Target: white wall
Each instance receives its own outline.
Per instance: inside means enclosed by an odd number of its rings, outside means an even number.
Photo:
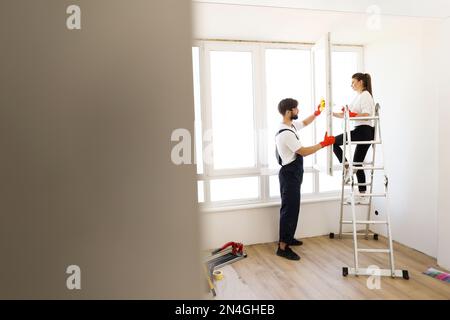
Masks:
[[[231,241],[236,241],[248,244],[275,242],[279,240],[279,206],[262,208],[232,211],[216,212],[207,212],[202,214],[203,241],[202,241],[204,248],[212,248],[219,247],[225,243]],[[327,234],[331,232],[338,233],[339,228],[338,219],[340,202],[336,201],[324,201],[319,203],[303,203],[301,207],[296,235],[297,238],[304,238]],[[343,231],[350,231],[349,225]]]
[[[389,209],[391,214],[394,239],[411,247],[435,257],[437,256],[437,186],[438,143],[438,112],[432,112],[434,106],[438,106],[438,88],[435,81],[437,73],[436,55],[438,44],[437,30],[439,25],[436,21],[424,23],[405,24],[403,28],[394,29],[384,37],[383,41],[377,41],[366,46],[366,70],[372,74],[374,85],[374,97],[382,105],[382,130],[385,154],[384,159],[389,179],[390,202]],[[377,231],[385,235],[385,228],[378,226]],[[380,201],[375,201],[379,208],[383,208]]]
[[[439,116],[439,198],[438,206],[439,216],[439,231],[438,254],[438,264],[450,271],[450,199],[449,195],[450,185],[450,141],[448,137],[450,137],[450,84],[449,80],[450,72],[450,63],[448,58],[450,55],[450,46],[448,40],[450,37],[450,19],[447,19],[442,25],[440,38],[442,46],[440,52],[440,60],[442,63],[440,71],[440,75]]]
[[[229,39],[271,41],[294,41],[314,43],[328,31],[333,31],[333,39],[340,42],[362,44],[369,42],[374,37],[378,37],[377,33],[366,31],[367,16],[362,14],[327,12],[294,9],[259,7],[198,3],[194,3],[194,36],[198,38]]]
[[[437,137],[437,115],[429,112],[430,105],[437,105],[437,91],[434,85],[432,68],[436,69],[436,64],[429,63],[437,45],[436,31],[439,20],[398,17],[381,17],[381,30],[367,29],[367,14],[311,11],[294,9],[203,4],[196,3],[194,7],[194,34],[196,38],[231,39],[269,41],[315,42],[326,32],[331,31],[333,43],[367,45],[366,60],[367,71],[373,74],[376,100],[383,105],[383,131],[390,177],[394,239],[433,256],[437,256]],[[215,247],[218,243],[232,240],[242,240],[246,243],[277,241],[279,207],[266,208],[222,213],[209,213],[204,216],[205,234],[203,244],[208,247]],[[298,232],[300,236],[315,236],[337,231],[338,212],[338,202],[303,204]],[[427,147],[427,153],[418,150],[418,145]],[[428,170],[424,175],[425,165],[430,165]],[[423,120],[426,113],[427,121]]]

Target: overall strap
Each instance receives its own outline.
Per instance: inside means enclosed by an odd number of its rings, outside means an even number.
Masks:
[[[296,137],[298,141],[299,139],[297,135],[296,132],[292,131],[294,130],[288,129],[283,129],[279,131],[276,136],[277,136],[283,132],[288,131],[292,132]]]
[[[282,166],[282,161],[281,156],[280,156],[276,146],[275,145],[275,149],[276,157],[280,166]],[[294,130],[288,129],[283,129],[279,131],[276,136],[277,136],[283,132],[285,131],[289,131],[293,133],[296,137],[298,141],[299,139],[297,135],[296,132],[292,131]]]

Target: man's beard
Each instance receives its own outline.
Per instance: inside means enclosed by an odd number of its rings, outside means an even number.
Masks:
[[[298,119],[298,115],[292,115],[291,118],[291,120],[297,120]]]

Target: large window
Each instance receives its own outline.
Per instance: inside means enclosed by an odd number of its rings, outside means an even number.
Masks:
[[[275,135],[282,118],[277,111],[278,102],[284,98],[290,97],[299,100],[300,119],[304,119],[313,113],[314,72],[311,61],[311,45],[279,45],[205,41],[193,48],[194,86],[195,110],[195,138],[198,181],[199,201],[208,206],[220,206],[246,204],[268,203],[278,201],[280,196],[278,177],[279,166],[275,158]],[[354,95],[350,86],[352,74],[362,70],[362,48],[335,46],[332,51],[332,64],[333,102],[338,110],[340,106],[350,103]],[[305,172],[302,187],[302,199],[315,199],[337,195],[341,186],[341,174],[338,170],[333,178],[314,169],[315,165],[324,166],[326,159],[326,152],[319,152],[315,155],[306,157],[304,162]],[[300,139],[304,146],[314,145],[324,133],[319,128],[320,123],[314,123],[300,131]],[[342,132],[342,123],[338,120],[334,125],[335,135]]]

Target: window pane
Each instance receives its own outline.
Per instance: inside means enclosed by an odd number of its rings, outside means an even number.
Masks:
[[[331,176],[330,176],[326,173],[320,173],[319,180],[319,192],[341,191],[342,187],[342,171],[334,171],[332,178]]]
[[[336,51],[332,53],[332,88],[334,111],[340,111],[341,107],[352,102],[356,94],[351,87],[351,79],[352,75],[358,72],[358,68],[359,52],[346,52]],[[343,119],[333,118],[333,135],[340,135],[343,131]],[[318,138],[322,138],[322,136],[326,127],[326,119],[324,117],[318,119],[317,132]],[[317,162],[321,168],[326,168],[326,152],[317,152]]]
[[[237,200],[248,199],[255,199],[259,198],[259,181],[258,177],[251,177],[247,178],[242,178],[226,179],[214,180],[210,181],[211,201],[215,202],[216,201]]]
[[[194,89],[195,123],[195,151],[197,166],[197,174],[203,174],[203,170],[202,143],[202,122],[200,92],[200,61],[199,48],[194,46],[192,50],[193,64],[193,79]]]
[[[282,120],[277,108],[280,101],[285,98],[293,98],[299,101],[299,119],[302,120],[313,113],[313,109],[311,99],[311,63],[309,50],[279,49],[268,49],[265,54],[266,62],[267,121],[268,131],[268,162],[269,168],[280,168],[275,157],[275,135]],[[301,141],[304,146],[309,146],[313,144],[313,126],[310,126],[300,131],[300,137]],[[312,166],[312,157],[305,157],[304,166]]]
[[[333,103],[335,103],[337,107],[341,107],[352,102],[353,98],[355,97],[355,93],[351,87],[352,75],[358,72],[358,52],[332,52],[332,82],[333,86],[332,90],[333,98]]]
[[[213,51],[210,53],[211,61],[211,84],[212,106],[213,149],[214,155],[213,160],[215,169],[229,169],[238,168],[255,167],[255,141],[254,118],[253,79],[252,56],[252,52],[225,52]]]
[[[204,182],[202,181],[198,181],[198,202],[201,203],[205,202],[204,197]]]
[[[302,194],[313,193],[313,174],[311,173],[304,173],[303,177],[303,181],[301,187],[301,192]],[[278,176],[270,176],[269,180],[270,186],[269,185],[270,193],[270,197],[280,197],[280,193],[279,180]]]

